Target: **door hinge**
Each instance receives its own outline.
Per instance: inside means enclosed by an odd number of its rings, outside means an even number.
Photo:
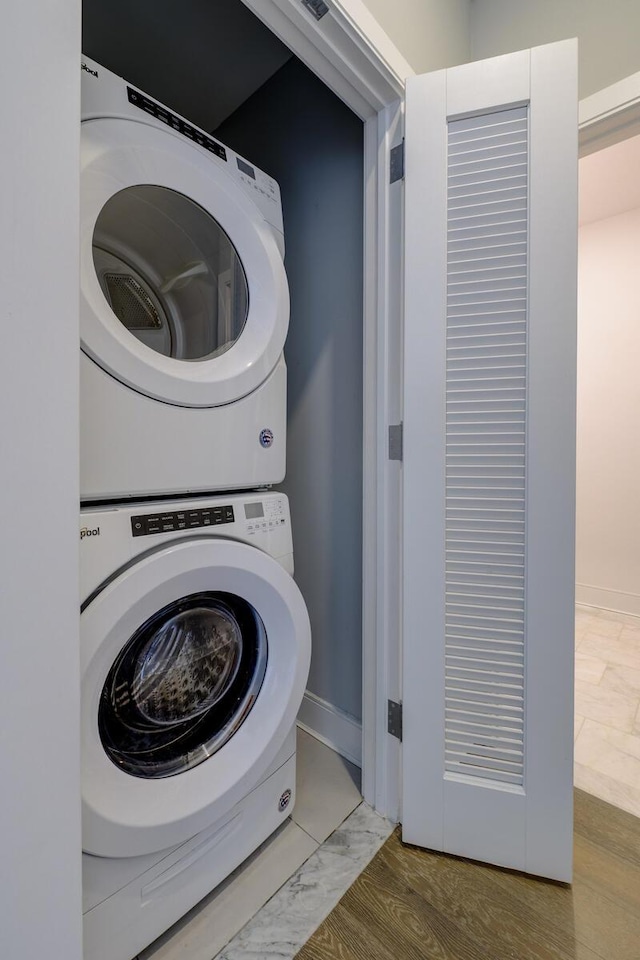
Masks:
[[[388,444],[388,460],[403,461],[403,423],[401,422],[398,424],[389,425]]]
[[[388,699],[388,733],[402,742],[402,727],[403,711],[402,704]]]
[[[390,150],[390,183],[392,184],[397,181],[403,179],[405,174],[404,149],[404,140]]]
[[[310,11],[317,20],[322,19],[329,11],[328,5],[322,0],[301,0],[302,4]]]

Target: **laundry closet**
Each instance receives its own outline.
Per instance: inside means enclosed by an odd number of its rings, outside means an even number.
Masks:
[[[81,179],[81,380],[80,435],[83,740],[83,882],[85,950],[89,960],[125,960],[151,943],[221,882],[282,825],[296,830],[298,864],[309,856],[309,837],[319,844],[360,801],[362,671],[363,355],[363,123],[237,0],[182,5],[178,24],[171,4],[91,3],[84,8]],[[336,819],[311,828],[297,794],[318,795],[318,768],[325,765],[323,807],[336,807]],[[300,702],[301,735],[293,729]],[[105,547],[117,542],[115,564]]]
[[[313,641],[312,664],[302,718],[310,724],[334,710],[352,735],[361,720],[362,618],[362,453],[363,123],[238,0],[222,0],[213,4],[188,0],[177,9],[173,3],[86,0],[83,9],[83,53],[201,127],[275,178],[280,185],[284,217],[285,263],[291,298],[290,324],[285,349],[288,378],[288,428],[286,478],[281,488],[290,497],[296,578],[309,609]],[[350,750],[350,760],[361,760]]]
[[[348,317],[332,311],[333,303],[323,309],[319,318],[306,315],[315,302],[315,296],[302,300],[302,304],[294,302],[291,327],[290,345],[288,345],[287,360],[291,369],[289,392],[291,437],[289,452],[290,462],[296,457],[299,468],[306,467],[313,482],[304,486],[304,499],[295,504],[295,476],[290,464],[287,487],[292,499],[294,538],[296,544],[297,574],[307,597],[314,624],[316,659],[312,670],[309,688],[316,698],[315,705],[334,717],[353,718],[356,729],[359,729],[357,707],[345,698],[341,702],[329,683],[338,683],[348,676],[359,679],[360,670],[348,670],[359,659],[362,637],[359,634],[365,632],[365,663],[370,677],[377,678],[377,683],[364,683],[365,730],[370,731],[372,715],[381,736],[376,739],[375,790],[390,781],[395,783],[392,766],[400,750],[397,740],[382,735],[386,713],[382,708],[381,698],[399,698],[401,692],[405,708],[405,722],[409,716],[408,701],[433,703],[434,684],[427,688],[427,681],[438,675],[434,671],[413,669],[405,663],[396,669],[400,679],[411,681],[404,685],[394,675],[391,660],[396,651],[395,644],[391,651],[385,643],[377,646],[374,669],[370,669],[369,641],[372,636],[375,641],[379,624],[384,628],[384,640],[390,632],[396,640],[399,632],[395,628],[398,618],[388,615],[386,591],[392,592],[396,584],[395,572],[399,565],[391,559],[388,546],[397,540],[397,527],[390,529],[388,523],[378,536],[375,526],[378,515],[385,522],[389,498],[387,476],[393,471],[392,482],[398,470],[397,463],[387,467],[387,422],[396,423],[400,419],[396,403],[394,410],[385,391],[388,369],[384,366],[388,353],[386,337],[394,350],[401,339],[390,330],[389,314],[398,314],[398,291],[383,270],[393,255],[399,267],[401,244],[389,238],[390,232],[399,240],[402,231],[389,230],[391,218],[386,201],[393,191],[397,197],[402,185],[389,187],[389,151],[397,144],[403,133],[398,127],[399,110],[392,103],[401,94],[402,84],[399,78],[408,74],[401,61],[396,68],[395,59],[391,56],[393,67],[387,70],[387,61],[375,51],[385,49],[384,38],[375,35],[374,24],[366,21],[361,31],[361,23],[345,25],[350,29],[345,44],[351,44],[353,56],[348,66],[348,87],[336,85],[360,116],[372,117],[366,125],[366,153],[368,159],[375,158],[367,168],[366,216],[367,224],[377,228],[372,231],[377,239],[372,250],[369,241],[372,233],[367,228],[366,243],[368,269],[364,278],[367,285],[365,298],[367,324],[366,324],[366,386],[370,400],[379,396],[379,403],[365,403],[365,418],[369,418],[364,430],[354,431],[346,437],[337,431],[347,425],[346,413],[352,409],[348,403],[357,398],[356,410],[362,410],[359,377],[362,368],[362,349],[355,351],[354,363],[345,365],[351,370],[351,376],[331,361],[333,358],[326,344],[333,345],[344,361],[348,332],[362,334],[362,260],[360,256],[356,268],[351,266],[348,272],[357,279],[357,308],[351,319],[354,321],[352,326]],[[210,122],[195,105],[186,104],[184,97],[205,89],[207,99],[212,89],[226,90],[226,83],[204,83],[203,66],[211,62],[224,63],[228,76],[246,78],[259,60],[248,30],[243,32],[238,48],[250,50],[244,73],[235,54],[225,59],[222,55],[231,49],[231,43],[226,43],[226,50],[214,50],[208,31],[201,24],[206,11],[224,9],[231,23],[230,5],[221,3],[200,3],[193,14],[185,12],[185,7],[164,3],[159,7],[157,3],[132,4],[128,8],[123,3],[86,4],[84,47],[88,56],[94,56],[95,63],[106,63],[105,70],[111,70],[114,77],[127,77],[138,89],[147,91],[160,102],[167,102],[168,109],[193,118],[191,122],[224,136],[223,125],[228,124],[227,139],[231,141],[234,112],[249,108],[252,100],[274,82],[290,60],[287,50],[279,61],[277,56],[261,77],[254,77],[255,83],[246,87],[239,98],[229,109]],[[56,302],[56,286],[51,284],[52,307],[58,304],[58,310],[52,314],[62,334],[65,332],[65,318],[69,329],[73,328],[73,344],[66,343],[67,352],[77,350],[75,305],[77,303],[78,278],[74,266],[77,263],[78,233],[73,226],[77,223],[77,207],[73,205],[77,196],[78,172],[75,162],[77,155],[77,140],[72,139],[78,132],[75,124],[78,109],[78,75],[75,73],[76,51],[80,50],[80,36],[74,36],[73,42],[65,46],[63,29],[57,30],[57,21],[48,22],[47,27],[51,30],[51,45],[56,45],[56,57],[51,57],[51,90],[55,87],[59,109],[49,96],[50,90],[43,85],[43,101],[47,109],[40,110],[48,136],[40,139],[50,143],[52,164],[37,157],[39,166],[32,164],[27,146],[18,138],[20,160],[24,160],[28,177],[34,169],[37,175],[33,176],[34,187],[39,187],[41,168],[52,166],[53,176],[46,181],[51,186],[53,219],[42,218],[42,236],[50,243],[51,261],[57,271],[69,269],[74,283],[68,285],[72,289],[60,291]],[[338,245],[344,232],[339,221],[340,208],[333,219],[334,228],[328,238],[318,239],[316,258],[308,258],[302,280],[317,278],[317,286],[325,296],[336,292],[341,267],[348,264]],[[426,744],[435,743],[436,737],[426,737],[423,718],[404,725],[402,774],[416,767],[418,758],[410,751],[416,744],[422,749]],[[364,631],[355,632],[342,629],[349,619],[359,619],[361,596],[360,588],[350,593],[344,574],[352,573],[355,580],[365,565],[365,586],[369,597],[375,580],[374,603],[366,603],[365,618],[371,618]],[[312,335],[321,340],[321,331],[326,331],[326,322],[335,322],[338,332],[323,341],[323,351],[319,358],[315,349],[307,351],[308,366],[290,352],[297,329],[302,329],[311,347],[314,346]],[[367,102],[372,110],[360,109],[358,96],[352,95],[352,91],[359,95],[362,63],[371,51],[381,75],[380,88],[369,85]],[[424,518],[426,506],[435,499],[426,491],[419,475],[416,477],[415,489],[421,493],[412,500],[412,510],[405,510],[409,523],[418,531],[418,522]],[[335,58],[325,32],[326,23],[316,30],[308,20],[309,32],[315,33],[321,47],[326,69],[320,64],[323,76],[331,78],[333,63],[342,59],[340,50]],[[366,541],[371,530],[374,531],[375,541],[357,563],[350,563],[345,547],[355,544],[359,547],[361,534]],[[293,408],[294,398],[302,396],[312,408],[305,427],[299,430],[305,442],[296,450],[297,411],[306,412],[304,402]],[[314,240],[317,233],[318,216],[328,210],[328,199],[331,199],[331,191],[314,198],[315,209],[311,232],[305,235]],[[68,429],[69,446],[56,452],[56,458],[52,458],[52,476],[55,481],[57,467],[66,460],[75,460],[71,434],[74,432]],[[291,255],[299,249],[289,227],[288,201],[285,196],[285,236],[289,254],[287,266],[291,268]],[[460,811],[469,827],[464,836],[480,836],[481,830],[477,830],[472,801]],[[331,629],[323,636],[318,626],[318,608],[322,614],[331,613],[334,617],[329,629],[337,622],[342,632],[331,635]],[[404,569],[421,570],[421,580],[431,580],[422,567],[423,549],[418,564],[410,551],[405,551]],[[405,801],[410,796],[416,809],[423,795],[414,783],[402,783],[402,794]],[[343,597],[332,595],[329,583],[321,583],[321,574],[333,573],[337,586],[342,587],[350,605],[347,607]],[[419,594],[415,605],[419,611],[420,622],[424,621],[424,611],[432,608],[429,598],[422,592],[422,583],[413,594]],[[266,150],[266,144],[256,144],[253,149],[248,145],[244,148],[250,162],[261,163],[269,170],[267,162],[260,160],[262,149]],[[63,387],[72,378],[72,363],[60,357],[59,379]],[[409,371],[416,381],[428,381],[416,350],[413,355],[417,359]],[[317,392],[310,395],[296,385],[296,365],[299,363],[304,384],[320,385]],[[369,466],[375,462],[378,469],[367,469],[363,478],[360,474],[362,439],[365,441]],[[349,523],[335,531],[330,526],[341,504]],[[368,496],[365,504],[367,523],[360,521],[361,488],[363,482]],[[323,396],[330,410],[336,409],[335,426],[330,416],[319,417],[319,410],[325,409],[319,401]],[[175,281],[173,287],[189,278],[184,271],[174,275],[165,275],[163,282]],[[105,539],[86,533],[82,548],[104,542]],[[318,174],[314,169],[303,171],[311,186],[318,182]],[[330,641],[336,641],[333,649],[338,655],[324,658],[324,664],[317,659],[324,651],[331,651]],[[69,696],[78,691],[75,675],[64,689]],[[272,170],[286,191],[287,171]],[[397,816],[397,803],[381,804],[380,809]],[[330,131],[320,131],[318,147],[322,146],[322,140],[333,135],[335,124],[330,124]],[[70,418],[75,411],[75,397],[65,394]],[[311,116],[309,95],[300,112],[305,120]],[[333,190],[336,182],[345,183],[345,176],[333,168]],[[335,452],[335,460],[338,461],[338,469],[331,469],[327,451]],[[49,117],[54,117],[64,136],[57,139],[55,124],[48,125]],[[386,745],[381,757],[384,765],[378,765],[378,739]],[[412,449],[410,431],[405,431],[405,453]],[[55,182],[59,179],[60,195],[65,203],[56,204]],[[358,204],[362,204],[362,180],[354,192]],[[424,405],[418,405],[416,420],[424,421]],[[370,495],[371,482],[381,476],[380,486]],[[60,248],[65,256],[57,257],[58,248],[50,240],[60,237]],[[420,270],[423,263],[431,264],[433,258],[415,258]],[[74,551],[60,552],[60,560],[66,557],[73,562]],[[317,604],[310,588],[322,586]],[[373,798],[372,783],[364,785],[367,798]],[[73,165],[74,175],[65,179],[64,169]],[[372,568],[377,572],[385,565],[384,576],[370,576]],[[403,803],[403,821],[411,813],[407,803]],[[68,471],[64,475],[67,488],[74,487]],[[63,678],[65,670],[53,674],[52,683]],[[29,72],[25,75],[26,90],[34,93],[34,86],[29,87]],[[359,41],[369,37],[372,31],[371,44],[366,42],[364,51]],[[357,119],[353,118],[361,141],[362,127]],[[305,562],[309,571],[307,585],[303,583]],[[291,275],[292,294],[296,294],[296,278]],[[328,547],[318,562],[319,545]],[[65,214],[69,222],[69,236],[67,240],[65,232]],[[432,123],[422,123],[422,130],[432,131]],[[255,491],[256,500],[266,499],[266,494]],[[419,294],[419,308],[426,302],[424,293]],[[372,764],[365,764],[368,779],[371,777]],[[138,123],[137,125],[150,131],[153,124]],[[62,150],[63,143],[73,140],[66,153]],[[66,729],[67,737],[75,731],[69,722]],[[318,530],[327,540],[313,539]],[[291,163],[291,174],[298,172],[296,162]],[[439,768],[435,770],[433,781],[438,785]],[[71,489],[70,501],[75,501],[76,488]],[[71,74],[66,65],[73,60],[74,70]],[[343,437],[339,448],[335,445],[336,436]],[[55,405],[61,415],[66,404]],[[158,183],[154,180],[138,180],[137,183]],[[59,526],[64,534],[64,525],[60,524],[52,531],[52,537]],[[367,761],[370,761],[370,744],[367,743]],[[58,786],[63,778],[59,776],[52,783]],[[64,228],[53,233],[52,224]],[[72,29],[74,24],[71,15],[67,28]],[[422,317],[421,309],[409,315]],[[297,328],[300,316],[305,322],[301,328]],[[259,9],[257,0],[246,1]],[[47,289],[46,285],[36,284],[37,290]],[[42,454],[39,452],[37,464],[43,464]],[[310,48],[295,44],[295,49],[304,50]],[[85,249],[87,245],[86,230],[82,241]],[[70,579],[77,583],[71,563],[69,569],[74,574]],[[188,25],[192,37],[184,37]],[[41,257],[41,262],[47,267],[47,256]],[[294,12],[294,18],[300,20],[302,13]],[[36,189],[33,196],[37,199],[42,196]],[[51,353],[55,362],[58,362],[58,353]],[[405,652],[412,645],[406,642],[403,645]],[[350,512],[354,501],[358,512]],[[353,48],[365,55],[358,58]],[[54,443],[58,432],[51,430]],[[331,151],[332,163],[336,155],[336,150]],[[309,534],[306,533],[311,521],[314,521]],[[132,18],[134,11],[138,20],[137,25]],[[376,377],[370,378],[371,369],[376,372]],[[168,87],[175,83],[175,94]],[[412,609],[408,601],[403,609]],[[238,3],[237,10],[247,11]],[[32,797],[33,787],[25,796]],[[311,62],[318,63],[310,52]],[[334,571],[337,569],[343,576],[338,577]],[[42,403],[44,413],[49,405]],[[166,137],[179,143],[179,138]],[[408,525],[405,531],[414,534]],[[66,836],[71,836],[71,829],[67,829]],[[410,635],[405,629],[404,640]],[[470,848],[462,849],[466,856]],[[49,455],[51,444],[45,448]],[[59,698],[64,706],[65,696]],[[317,128],[313,121],[308,126]],[[180,56],[176,56],[175,50],[180,50]],[[414,213],[419,205],[413,204]],[[161,79],[166,83],[162,90]],[[75,540],[78,528],[73,531]],[[465,69],[465,79],[470,73]],[[178,94],[184,96],[180,103]],[[61,606],[52,607],[57,612]],[[182,194],[190,192],[183,188]],[[116,923],[110,925],[115,931]],[[372,449],[372,434],[375,442]],[[359,172],[363,164],[358,163]],[[20,175],[16,181],[22,183]],[[376,322],[371,324],[372,315]],[[77,796],[75,784],[73,792]],[[19,122],[16,126],[21,131]]]

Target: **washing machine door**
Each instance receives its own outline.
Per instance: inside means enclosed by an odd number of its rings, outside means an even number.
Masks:
[[[119,573],[85,605],[81,615],[83,849],[99,856],[124,857],[147,854],[186,840],[231,810],[260,780],[293,727],[306,684],[310,657],[310,629],[305,603],[291,576],[272,558],[250,545],[208,537],[173,542],[146,555]]]
[[[199,148],[173,132],[130,120],[106,118],[83,122],[81,137],[81,344],[87,354],[113,376],[140,393],[175,405],[205,407],[229,403],[250,393],[270,375],[282,351],[288,327],[289,295],[282,257],[273,232],[260,211],[229,173]]]

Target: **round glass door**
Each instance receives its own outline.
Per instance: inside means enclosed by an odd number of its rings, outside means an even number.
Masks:
[[[238,596],[221,592],[203,592],[184,597],[165,606],[141,625],[121,650],[108,675],[101,692],[98,716],[99,735],[106,754],[119,768],[136,777],[159,778],[172,776],[198,765],[217,751],[230,739],[249,713],[263,682],[267,661],[267,640],[263,622],[253,607]]]
[[[147,123],[115,118],[98,118],[82,123],[80,169],[80,335],[82,351],[114,378],[135,391],[161,402],[187,407],[214,407],[237,401],[259,387],[274,370],[283,350],[289,322],[289,294],[283,259],[281,208],[277,200],[266,216],[226,165],[204,156],[197,145]]]
[[[187,361],[208,360],[225,353],[239,339],[247,320],[249,301],[246,275],[236,249],[224,229],[205,209],[182,194],[166,187],[140,184],[123,188],[107,200],[97,217],[92,242],[93,261],[103,295],[118,320],[138,340],[161,355]]]

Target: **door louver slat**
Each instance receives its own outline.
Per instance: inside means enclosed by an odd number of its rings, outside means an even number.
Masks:
[[[527,292],[528,112],[525,107],[448,122],[448,205],[446,439],[445,769],[448,775],[486,779],[521,786],[524,772],[524,617]]]

